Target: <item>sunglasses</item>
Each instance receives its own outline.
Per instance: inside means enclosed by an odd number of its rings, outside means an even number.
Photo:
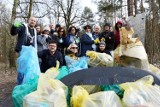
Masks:
[[[65,31],[61,31],[59,32],[63,32]]]
[[[71,49],[78,49],[78,47],[71,47]]]

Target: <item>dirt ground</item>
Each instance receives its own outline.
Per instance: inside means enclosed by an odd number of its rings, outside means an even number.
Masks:
[[[6,69],[6,73],[4,68],[1,64],[0,66],[0,107],[13,107],[11,96],[12,91],[14,87],[16,84],[16,78],[17,74],[15,70],[11,72],[11,70],[10,69]]]
[[[12,74],[10,69],[5,70],[8,72],[5,72],[4,67],[3,68],[1,64],[0,66],[0,107],[13,107],[12,99],[11,97],[12,91],[13,89],[16,84],[16,80],[17,74],[16,70],[12,70]],[[153,64],[159,68],[160,68],[160,62],[156,64]]]

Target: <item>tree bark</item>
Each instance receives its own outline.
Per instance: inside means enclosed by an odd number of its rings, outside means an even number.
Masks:
[[[150,30],[150,32],[146,33],[146,41],[147,41],[145,45],[146,46],[146,50],[148,54],[150,62],[153,63],[157,62],[160,58],[159,53],[160,55],[160,42],[159,44],[160,40],[159,28],[158,21],[159,18],[158,13],[158,9],[159,9],[155,3],[156,2],[150,1],[149,2],[149,3],[151,14],[152,17],[148,17],[150,18],[148,23],[150,23],[150,25],[147,29],[146,27],[146,30]]]
[[[136,16],[138,14],[137,7],[137,0],[134,0],[134,2],[135,14]]]
[[[133,8],[134,0],[127,0],[128,10],[128,16],[133,16]]]
[[[28,15],[28,19],[32,16],[32,12],[33,4],[33,0],[30,0],[29,5],[29,10]]]
[[[9,53],[8,58],[9,56],[8,60],[9,58],[9,64],[10,68],[15,67],[16,67],[16,54],[14,50],[15,48],[15,44],[16,38],[11,36],[10,34],[9,39],[10,43],[9,41],[10,45],[9,43]],[[16,18],[16,10],[18,6],[19,0],[14,0],[14,2],[12,10],[11,23],[12,24]]]

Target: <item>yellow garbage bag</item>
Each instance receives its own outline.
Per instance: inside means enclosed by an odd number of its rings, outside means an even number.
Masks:
[[[114,91],[109,91],[99,92],[89,95],[87,91],[83,88],[80,86],[74,86],[72,92],[71,103],[72,105],[70,106],[75,107],[122,107],[122,106],[121,102],[119,98]]]
[[[124,105],[124,107],[160,107],[160,90],[158,86],[154,86],[152,85],[153,81],[153,77],[152,76],[148,76],[146,77],[145,77],[135,82],[130,83],[126,83],[119,85],[125,90],[124,95],[124,96],[122,100],[122,101]]]
[[[61,81],[54,79],[58,74],[56,70],[58,69],[56,68],[52,68],[48,70],[47,70],[45,74],[41,73],[39,77],[37,91],[31,93],[25,96],[23,100],[23,107],[67,107],[67,104],[66,97],[68,93],[68,89],[67,86],[64,85]]]
[[[150,63],[150,68],[152,73],[154,73],[160,80],[160,69],[151,64]]]
[[[100,53],[93,51],[88,51],[87,50],[86,55],[89,56],[89,60],[88,64],[92,67],[101,66],[108,66],[112,67],[113,65],[113,58],[109,55],[105,53]]]

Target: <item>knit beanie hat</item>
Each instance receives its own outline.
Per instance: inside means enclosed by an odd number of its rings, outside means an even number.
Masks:
[[[106,46],[106,43],[103,41],[102,40],[99,44],[99,46],[102,45]]]

